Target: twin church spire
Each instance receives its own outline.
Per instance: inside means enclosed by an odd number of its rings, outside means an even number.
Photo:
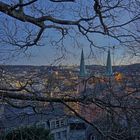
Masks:
[[[106,69],[106,75],[108,76],[112,76],[113,74],[111,61],[110,50],[108,50],[107,60]]]
[[[81,57],[80,64],[80,68],[79,77],[82,77],[80,78],[84,77],[83,78],[86,77],[86,70],[85,66],[84,55],[83,50],[82,48]]]
[[[82,48],[81,57],[80,64],[80,68],[79,77],[83,78],[86,77],[86,71],[84,57],[83,49]],[[113,74],[112,66],[111,62],[111,58],[110,51],[109,49],[107,57],[106,71],[106,76],[112,76]]]

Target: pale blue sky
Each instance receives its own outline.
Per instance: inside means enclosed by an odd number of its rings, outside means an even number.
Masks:
[[[58,61],[54,63],[54,59],[55,60],[63,55],[63,50],[61,51],[56,49],[56,47],[52,46],[49,41],[52,38],[58,39],[58,32],[54,32],[53,30],[48,30],[50,31],[45,32],[45,36],[49,36],[42,40],[42,42],[43,46],[36,46],[28,49],[25,53],[21,53],[21,54],[15,57],[9,58],[11,59],[2,60],[1,63],[17,65],[47,65],[54,64],[52,65],[67,64],[71,64],[69,65],[75,64],[79,64],[80,62],[80,54],[83,47],[85,58],[86,64],[98,64],[105,65],[106,61],[107,51],[108,49],[114,47],[112,46],[116,46],[116,48],[113,53],[113,50],[111,50],[113,64],[117,65],[120,64],[127,64],[125,59],[123,58],[126,54],[124,49],[120,47],[117,41],[113,39],[106,36],[95,34],[91,34],[89,35],[91,39],[95,44],[96,45],[101,46],[105,46],[105,52],[102,50],[93,47],[93,50],[94,54],[89,58],[90,51],[89,42],[82,36],[77,37],[78,44],[75,44],[72,39],[68,37],[69,38],[64,39],[64,47],[67,51],[65,57],[59,61]],[[72,12],[69,12],[69,6],[67,3],[65,6],[66,11],[61,12],[61,17],[62,15],[65,19],[69,19],[73,18]],[[128,20],[128,15],[124,14],[122,14],[120,20],[124,21]],[[18,34],[18,38],[20,35],[21,39],[24,35],[24,34],[21,27]],[[9,44],[5,45],[1,44],[1,50],[7,48],[11,48]],[[0,19],[5,18],[5,14],[0,14]],[[17,22],[18,26],[22,27],[23,23],[21,22]],[[13,19],[8,17],[7,18],[9,23],[13,21]],[[13,27],[13,26],[12,22],[10,25],[11,31]],[[34,26],[30,25],[29,26],[34,29]],[[0,53],[1,57],[5,54]],[[41,4],[45,4],[43,0]],[[75,5],[75,9],[77,5],[77,3],[76,2]],[[1,22],[0,27],[2,27],[2,23]],[[48,9],[49,8],[52,9],[49,7],[49,3],[48,5]],[[28,27],[28,23],[26,23],[27,25]],[[136,62],[135,59],[134,62]]]

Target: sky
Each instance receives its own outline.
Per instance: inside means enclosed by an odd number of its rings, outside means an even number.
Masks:
[[[93,48],[93,53],[94,53],[91,57],[90,53],[91,51],[89,46],[90,46],[89,42],[82,36],[78,36],[77,38],[77,42],[79,43],[75,44],[75,43],[71,38],[67,37],[64,40],[64,48],[59,47],[59,50],[56,46],[52,46],[50,42],[51,39],[59,39],[59,34],[58,32],[54,32],[54,30],[49,30],[44,33],[45,37],[41,42],[42,46],[34,46],[30,48],[24,52],[22,50],[18,50],[18,54],[16,49],[13,53],[13,51],[6,53],[2,53],[5,51],[11,48],[10,44],[5,44],[1,43],[1,53],[0,55],[2,59],[4,55],[6,57],[10,57],[5,59],[0,60],[1,64],[23,65],[75,65],[79,65],[80,61],[81,52],[82,48],[84,50],[85,60],[87,65],[97,64],[101,65],[105,65],[106,63],[107,52],[109,48],[113,48],[114,45],[116,49],[111,49],[111,53],[112,61],[113,65],[118,65],[131,63],[135,63],[136,61],[135,59],[131,59],[131,62],[127,56],[128,55],[125,50],[125,49],[121,48],[118,46],[118,42],[113,39],[108,37],[109,36],[103,36],[95,34],[91,34],[90,37],[95,44],[101,46],[106,46],[105,51],[101,49]],[[15,40],[18,36],[21,40],[25,35],[24,23],[17,21],[18,28],[18,32],[15,38]],[[14,33],[14,28],[13,18],[9,18],[10,17],[3,15],[5,14],[0,14],[1,20],[6,21],[8,19],[8,23],[7,23],[12,33],[13,31]],[[69,11],[69,7],[66,3],[65,11],[61,12],[59,16],[61,16],[65,18],[65,19],[69,19],[73,18],[73,14]],[[120,17],[124,20],[127,20],[128,18],[125,14]],[[33,25],[27,24],[32,30],[37,31],[35,30]],[[37,5],[41,7],[41,4],[47,4],[42,1],[42,3]],[[1,36],[6,33],[3,33],[0,29],[0,34]],[[0,27],[3,28],[3,23],[0,23]],[[62,55],[66,55],[62,58],[64,59],[59,59]],[[28,9],[25,13],[29,13]],[[50,12],[52,8],[52,7],[47,7],[50,8]],[[7,0],[3,2],[8,2],[8,0]],[[77,5],[75,3],[75,9]],[[72,31],[70,34],[73,35]],[[61,7],[60,10],[62,10]],[[54,61],[57,60],[59,61]]]

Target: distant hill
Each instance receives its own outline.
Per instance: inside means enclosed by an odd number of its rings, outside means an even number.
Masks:
[[[64,70],[72,70],[76,69],[77,70],[74,70],[78,72],[79,67],[78,66],[76,67],[70,67],[69,69],[65,66],[66,67],[54,66],[40,66],[24,65],[0,65],[0,71],[3,71],[14,74],[29,73],[37,73],[44,74],[49,72],[50,71],[58,71],[63,69]],[[121,72],[126,73],[131,72],[131,73],[135,72],[139,72],[140,74],[140,63],[136,63],[138,64],[125,65],[117,66],[113,66],[113,71],[116,72]],[[97,72],[104,73],[105,71],[105,66],[97,65],[87,65],[86,68],[89,71],[95,73],[93,72]]]

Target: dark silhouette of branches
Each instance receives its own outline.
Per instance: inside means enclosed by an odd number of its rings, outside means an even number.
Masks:
[[[88,12],[85,16],[82,12],[86,13],[83,6],[78,3],[78,1],[70,0],[61,0],[59,1],[55,0],[51,0],[49,4],[51,4],[52,8],[49,14],[46,8],[47,4],[42,5],[38,6],[38,0],[33,0],[24,2],[23,0],[16,4],[12,3],[0,2],[0,11],[5,14],[5,18],[7,15],[13,18],[17,21],[23,22],[23,25],[32,24],[37,30],[35,35],[33,32],[29,33],[31,39],[27,42],[28,34],[24,39],[21,44],[19,37],[15,38],[12,37],[12,42],[10,41],[11,45],[20,47],[21,48],[27,48],[35,45],[39,45],[45,35],[45,32],[48,32],[48,29],[60,31],[61,35],[61,41],[56,43],[58,44],[62,42],[69,35],[72,30],[79,33],[83,36],[89,41],[91,45],[90,47],[95,47],[100,48],[103,46],[99,46],[94,43],[91,38],[91,33],[96,34],[107,35],[113,38],[119,42],[123,46],[129,46],[129,43],[133,41],[139,43],[139,36],[137,30],[128,27],[134,24],[140,20],[140,15],[137,10],[139,5],[137,1],[132,2],[128,0],[126,2],[118,0],[113,2],[109,1],[103,1],[95,0],[92,7],[90,7],[91,3],[90,2],[86,2],[89,8]],[[74,17],[67,18],[63,18],[63,16],[53,16],[59,12],[61,12],[58,7],[53,9],[53,4],[58,4],[60,3],[65,6],[65,4],[72,6],[75,6],[76,2],[78,5],[77,12],[75,12],[72,7],[69,12],[76,13],[76,18]],[[131,16],[126,17],[126,20],[121,20],[119,19],[121,16],[117,14],[118,12],[122,13],[121,9],[124,10],[124,15],[128,15],[128,12]],[[29,12],[33,9],[35,11],[34,15],[27,11],[27,8]],[[18,12],[20,8],[22,8],[22,12]],[[0,39],[4,41],[10,42],[4,39]],[[83,8],[83,11],[79,10]],[[15,28],[17,31],[16,27]],[[64,9],[65,12],[65,8]]]

